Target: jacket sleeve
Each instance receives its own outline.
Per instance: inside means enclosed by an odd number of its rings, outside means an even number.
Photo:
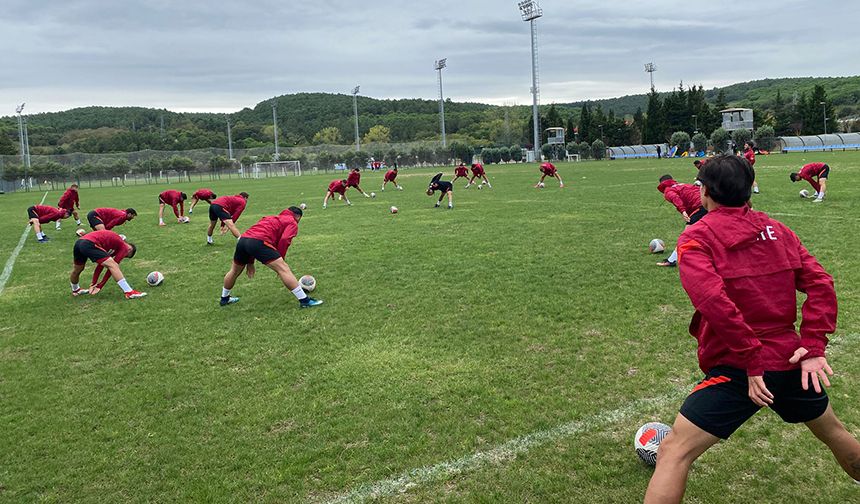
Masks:
[[[828,339],[826,335],[834,332],[836,328],[837,308],[837,300],[832,277],[827,273],[821,265],[798,240],[797,244],[801,261],[801,267],[795,272],[795,281],[797,290],[805,293],[807,297],[802,306],[802,321],[800,326],[801,344],[808,352],[803,358],[824,357]]]
[[[241,215],[246,207],[246,203],[244,203],[238,208],[232,216],[232,219],[234,223],[238,220]]]
[[[277,249],[282,258],[284,257],[288,249],[291,244],[292,240],[297,234],[298,229],[296,224],[292,223],[284,229],[284,230],[277,244]]]
[[[674,205],[679,213],[684,213],[684,203],[677,191],[673,190],[667,189],[664,194],[664,198],[673,205]]]
[[[707,247],[690,236],[685,242],[679,244],[679,273],[682,285],[696,310],[700,313],[710,327],[726,344],[731,351],[736,354],[741,362],[745,362],[748,376],[761,376],[764,370],[760,354],[761,344],[751,327],[746,323],[741,312],[727,294],[724,281],[716,271],[711,255]]]

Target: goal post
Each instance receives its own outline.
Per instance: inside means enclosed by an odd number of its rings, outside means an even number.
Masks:
[[[296,160],[294,161],[255,162],[249,171],[243,174],[247,178],[263,178],[283,176],[302,176],[301,162]]]

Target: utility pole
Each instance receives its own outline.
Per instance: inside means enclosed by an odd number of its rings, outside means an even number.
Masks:
[[[26,117],[22,116],[25,103],[23,103],[15,109],[18,116],[19,130],[20,150],[24,172],[24,188],[26,192],[30,190],[29,172],[31,166],[30,161],[29,143]]]

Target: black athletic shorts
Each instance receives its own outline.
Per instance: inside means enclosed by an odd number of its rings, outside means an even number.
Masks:
[[[222,222],[226,220],[231,220],[232,218],[231,214],[224,210],[222,206],[218,204],[211,204],[209,208],[209,217],[211,221],[221,220]]]
[[[726,440],[761,408],[748,397],[748,380],[745,370],[724,366],[717,366],[710,371],[687,398],[680,409],[680,413],[698,427],[713,435]],[[827,408],[829,400],[823,389],[821,393],[816,393],[810,384],[809,390],[803,391],[801,384],[801,369],[787,371],[765,371],[764,378],[767,388],[774,396],[774,403],[769,407],[787,423],[799,423],[811,421],[821,416]]]
[[[28,217],[30,219],[38,219],[38,216],[35,210],[35,206],[32,206],[27,209]]]
[[[263,264],[267,264],[282,257],[278,251],[261,240],[250,238],[240,237],[237,243],[233,260],[237,264],[246,265],[250,262],[252,258],[258,260]]]
[[[822,171],[818,174],[818,178],[820,179],[824,178],[828,178],[830,170],[829,166],[825,164],[822,169]]]
[[[97,263],[110,257],[108,253],[102,249],[97,247],[93,242],[83,239],[78,239],[75,243],[73,250],[74,263],[78,265],[84,265],[87,259]]]
[[[94,231],[97,225],[104,225],[103,221],[102,221],[94,209],[87,213],[87,219],[90,226]]]
[[[691,225],[697,222],[702,218],[708,213],[704,207],[700,207],[699,209],[695,211],[692,215],[688,215],[690,219],[687,225]]]

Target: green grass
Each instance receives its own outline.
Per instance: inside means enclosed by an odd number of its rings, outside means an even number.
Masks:
[[[689,160],[566,163],[559,167],[568,188],[532,189],[538,173],[534,165],[489,166],[493,190],[455,189],[455,211],[436,209],[423,191],[433,169],[402,172],[403,192],[386,191],[373,200],[355,197],[351,209],[338,202],[319,208],[329,176],[177,185],[189,191],[209,184],[219,195],[245,190],[252,194],[239,228],[302,200],[310,205],[286,260],[298,274],[315,274],[323,307],[303,311],[270,271],[262,267],[252,282],[242,276],[234,291],[243,301],[226,309],[217,306],[223,275],[229,267],[234,240],[218,236],[214,247],[205,246],[205,203],[186,225],[157,226],[156,186],[81,190],[82,206],[135,206],[140,217],[118,229],[139,245],[138,257],[121,264],[133,286],[142,289],[146,272],[159,269],[167,281],[143,300],[128,303],[112,281],[98,297],[70,298],[67,279],[74,236],[69,220],[46,246],[29,237],[0,304],[0,502],[326,501],[363,485],[495,447],[513,438],[623,408],[640,398],[670,397],[625,417],[459,474],[422,483],[388,500],[411,502],[634,502],[641,499],[652,471],[637,462],[631,436],[644,420],[673,421],[684,392],[699,378],[693,341],[686,330],[692,310],[674,271],[655,267],[646,245],[654,236],[673,243],[683,226],[679,216],[654,188],[665,171],[687,182],[695,176]],[[851,431],[860,437],[859,248],[860,154],[816,155],[834,167],[827,202],[817,206],[796,196],[802,185],[789,183],[787,172],[803,163],[800,154],[759,157],[762,192],[753,202],[790,225],[835,277],[840,301],[839,329],[830,359],[837,373],[831,395],[835,409]],[[774,414],[763,412],[693,466],[687,502],[851,502],[860,494],[821,445],[800,427],[783,425]],[[43,194],[0,195],[0,262],[6,260],[23,232],[26,208]],[[363,176],[366,190],[379,190],[381,174]]]

